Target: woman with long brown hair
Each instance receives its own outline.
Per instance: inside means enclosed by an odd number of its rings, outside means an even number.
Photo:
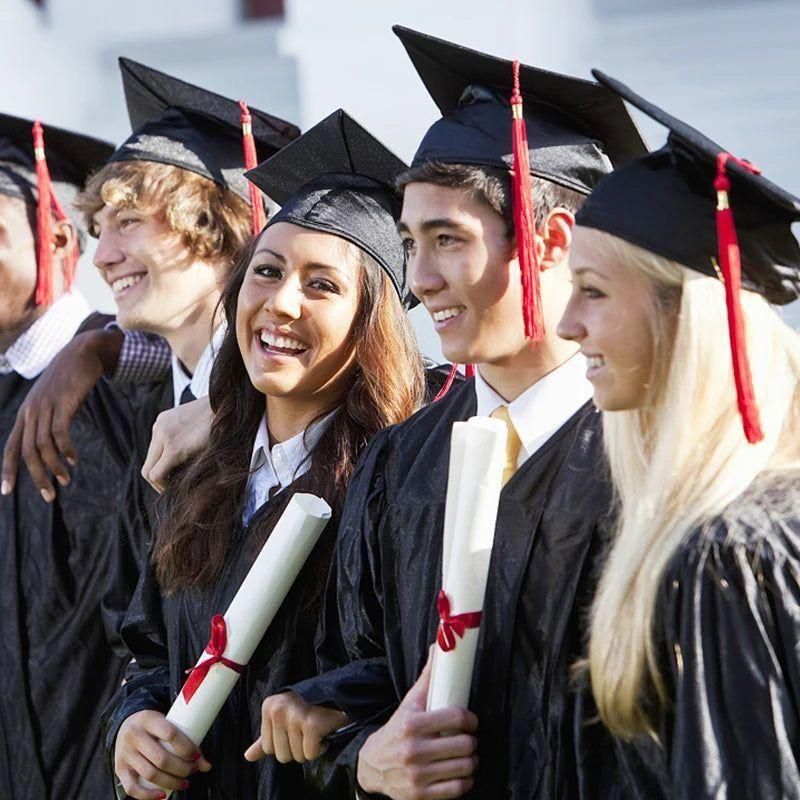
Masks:
[[[560,335],[579,342],[587,360],[596,403],[603,411],[605,448],[618,504],[618,519],[592,609],[586,673],[600,719],[611,736],[613,759],[603,763],[600,726],[585,726],[585,757],[598,767],[586,798],[701,799],[800,798],[800,338],[771,307],[800,297],[800,248],[790,228],[800,217],[800,200],[763,178],[751,164],[734,157],[706,137],[599,72],[597,79],[672,131],[665,147],[625,166],[602,181],[579,213],[570,260],[574,290],[559,328]]]
[[[246,251],[228,282],[222,301],[229,329],[212,372],[210,397],[215,416],[207,448],[172,480],[163,498],[153,544],[150,569],[143,575],[122,631],[137,666],[106,713],[106,746],[121,792],[143,800],[154,800],[166,793],[144,787],[148,781],[187,798],[288,798],[323,796],[325,790],[305,785],[301,766],[266,760],[248,765],[242,754],[259,734],[262,701],[278,689],[315,673],[313,639],[339,510],[359,453],[377,430],[408,417],[422,402],[424,381],[422,364],[406,314],[405,257],[395,226],[396,203],[390,186],[404,165],[340,110],[248,175],[252,181],[284,206]],[[211,617],[224,611],[292,494],[311,491],[329,502],[334,516],[205,740],[202,755],[163,715],[206,644]]]

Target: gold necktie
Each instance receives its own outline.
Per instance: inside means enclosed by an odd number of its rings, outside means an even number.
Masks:
[[[490,415],[492,418],[501,420],[507,425],[506,460],[503,472],[503,485],[504,487],[516,471],[517,467],[517,461],[521,446],[521,441],[511,420],[509,415],[507,406],[500,406]]]

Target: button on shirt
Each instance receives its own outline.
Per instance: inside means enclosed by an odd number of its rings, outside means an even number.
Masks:
[[[82,323],[90,313],[91,309],[81,294],[75,290],[57,299],[31,326],[18,337],[5,353],[0,353],[0,375],[15,372],[27,380],[32,380],[41,374],[60,351],[73,337]]]
[[[208,395],[210,375],[214,360],[224,338],[227,327],[224,320],[217,328],[211,340],[204,350],[192,375],[188,373],[175,354],[171,355],[174,407],[180,406],[182,394],[188,385],[195,399]]]
[[[334,412],[331,412],[306,430],[270,448],[266,416],[262,417],[253,447],[250,466],[251,473],[247,482],[243,512],[243,520],[246,524],[253,513],[269,500],[270,490],[287,486],[307,471],[309,467],[308,453],[315,445],[326,428]]]
[[[507,402],[484,380],[478,367],[474,381],[477,398],[477,415],[488,417],[500,406],[506,406],[511,421],[521,441],[521,446],[517,460],[517,469],[540,448],[575,413],[592,397],[593,391],[591,385],[585,376],[587,366],[585,358],[577,353],[566,362],[539,380],[511,402]]]

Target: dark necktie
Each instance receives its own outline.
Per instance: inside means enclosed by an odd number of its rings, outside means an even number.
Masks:
[[[179,405],[182,405],[188,402],[194,401],[196,399],[191,389],[191,385],[187,385],[182,392]]]

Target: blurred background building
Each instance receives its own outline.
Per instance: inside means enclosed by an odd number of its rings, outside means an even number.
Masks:
[[[120,141],[130,132],[115,58],[124,55],[296,122],[305,129],[337,107],[344,107],[407,161],[437,112],[390,27],[395,22],[501,56],[516,57],[529,64],[588,77],[590,66],[600,67],[759,166],[777,182],[800,195],[800,80],[800,50],[797,46],[800,6],[797,0],[498,0],[488,3],[475,0],[153,0],[0,0],[0,110]],[[78,284],[97,307],[113,310],[113,300],[86,257]],[[413,312],[423,351],[439,358],[438,344],[423,310]],[[660,146],[666,137],[663,128],[636,114],[651,148]],[[789,307],[787,316],[800,327],[800,306]]]

